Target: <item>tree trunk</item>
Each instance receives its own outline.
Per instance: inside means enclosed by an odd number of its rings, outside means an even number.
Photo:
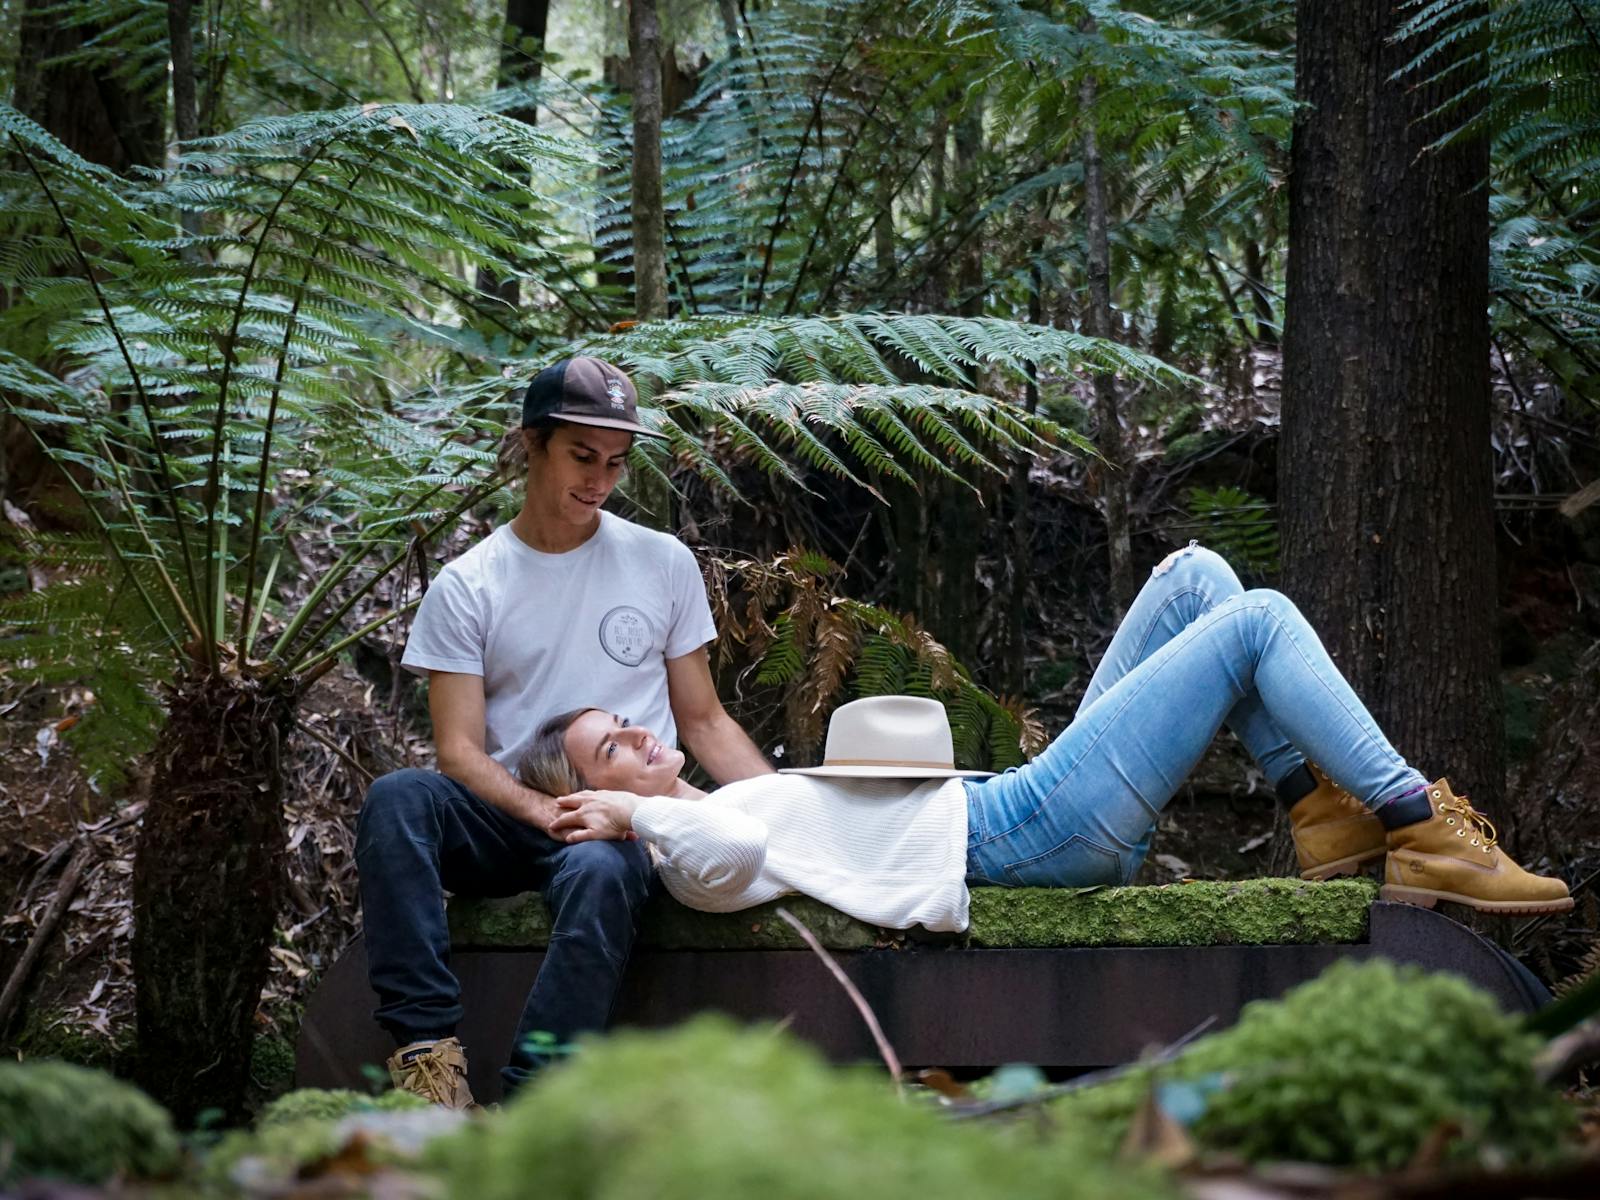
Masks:
[[[972,662],[979,643],[977,564],[987,513],[977,492],[955,480],[940,479],[935,484],[940,518],[938,637],[959,660]],[[982,313],[983,266],[981,230],[973,230],[956,255],[955,288],[959,316],[976,316]],[[982,147],[982,105],[975,101],[957,122],[954,137],[953,172],[956,187],[965,193],[973,186]],[[967,386],[980,391],[984,385],[981,369],[973,368]],[[983,484],[963,468],[960,473],[970,483]]]
[[[1496,560],[1491,468],[1487,270],[1487,144],[1481,140],[1428,150],[1445,127],[1426,117],[1447,91],[1392,77],[1419,48],[1389,40],[1403,14],[1390,0],[1303,0],[1297,9],[1297,111],[1292,144],[1280,484],[1284,577],[1348,678],[1401,752],[1429,777],[1446,774],[1484,807],[1494,807],[1503,791],[1505,762],[1496,619]],[[1451,72],[1449,92],[1465,85]]]
[[[542,54],[530,55],[523,45],[530,40],[538,42],[542,50],[548,26],[549,0],[506,0],[505,17],[502,31],[497,78],[497,87],[504,89],[538,80],[542,72]],[[501,279],[495,272],[480,267],[476,274],[476,288],[486,296],[502,303],[514,310],[520,306],[520,285],[516,278]],[[506,115],[532,126],[537,124],[537,105],[529,104],[506,111]]]
[[[632,208],[635,305],[637,319],[643,321],[664,318],[668,312],[664,220],[661,180],[662,71],[660,31],[656,0],[630,0],[629,43],[634,75],[633,120]]]
[[[1027,595],[1031,576],[1031,516],[1029,479],[1030,455],[1018,451],[1014,456],[1010,471],[1006,563],[1005,576],[1007,587],[1002,688],[1011,695],[1023,695],[1026,688],[1026,657]],[[1044,281],[1040,263],[1044,249],[1042,239],[1035,238],[1030,248],[1030,284],[1027,319],[1031,325],[1042,325],[1044,316]],[[1030,364],[1025,392],[1025,408],[1032,415],[1039,407],[1038,370]],[[1048,217],[1048,200],[1040,204],[1040,223]]]
[[[229,1121],[239,1118],[248,1081],[257,1007],[267,974],[285,843],[280,749],[293,717],[293,699],[231,676],[186,679],[169,699],[169,719],[157,742],[154,777],[136,848],[133,878],[134,924],[132,959],[136,988],[136,1081],[186,1125],[207,1108],[220,1110]]]
[[[193,30],[193,0],[168,0],[167,6],[174,130],[180,149],[198,136],[198,119]]]
[[[1093,466],[1100,485],[1100,498],[1108,536],[1110,592],[1118,617],[1126,610],[1134,595],[1130,528],[1127,507],[1127,475],[1117,387],[1113,375],[1103,372],[1095,374],[1096,447],[1106,463]],[[1084,331],[1095,338],[1110,338],[1115,335],[1111,301],[1108,204],[1094,119],[1098,85],[1094,75],[1086,75],[1080,86],[1080,111],[1084,125],[1083,147],[1086,229],[1087,302],[1083,314]],[[1086,33],[1096,32],[1093,20],[1085,22]]]
[[[24,0],[18,32],[18,55],[13,94],[14,106],[85,158],[123,174],[135,167],[158,167],[164,158],[165,116],[164,93],[133,90],[106,63],[46,65],[48,60],[77,51],[98,29],[70,23],[46,0]]]

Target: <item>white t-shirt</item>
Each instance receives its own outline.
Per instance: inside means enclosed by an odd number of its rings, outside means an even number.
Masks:
[[[703,582],[692,554],[679,540],[601,511],[599,530],[578,548],[557,555],[534,550],[505,525],[444,567],[425,593],[405,648],[401,664],[418,675],[433,670],[483,676],[486,704],[486,752],[511,772],[546,719],[579,706],[597,706],[651,729],[665,745],[676,745],[676,729],[670,707],[665,662],[698,649],[717,636]]]

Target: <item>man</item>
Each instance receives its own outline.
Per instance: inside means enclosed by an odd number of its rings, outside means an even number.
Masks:
[[[552,921],[548,951],[522,1014],[503,1081],[513,1091],[544,1063],[550,1048],[606,1025],[652,876],[649,858],[637,841],[606,841],[567,846],[546,833],[560,813],[553,797],[521,785],[512,774],[525,747],[544,720],[580,702],[597,705],[656,730],[669,748],[679,738],[720,784],[771,771],[770,765],[718,702],[705,646],[716,634],[700,575],[690,551],[675,539],[602,511],[636,436],[660,436],[638,422],[634,386],[622,371],[597,359],[577,356],[542,370],[522,394],[522,439],[529,459],[525,500],[515,519],[445,567],[426,593],[407,643],[402,665],[427,677],[439,771],[404,770],[375,781],[359,818],[357,849],[370,980],[381,1001],[375,1015],[400,1045],[388,1066],[397,1086],[455,1108],[470,1105],[464,1049],[454,1032],[462,1013],[458,985],[448,966],[449,942],[442,891],[502,896],[537,888],[544,896]]]

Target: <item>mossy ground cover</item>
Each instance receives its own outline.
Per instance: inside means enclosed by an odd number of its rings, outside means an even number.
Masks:
[[[1376,896],[1376,886],[1366,879],[1313,883],[1292,879],[1253,880],[1078,890],[1038,888],[973,888],[970,928],[964,938],[937,940],[982,947],[1163,946],[1352,943],[1366,938],[1368,909]],[[655,949],[804,949],[804,941],[776,912],[779,902],[731,914],[698,913],[662,896],[648,905],[641,925],[640,946]],[[539,896],[529,893],[500,901],[458,897],[450,905],[451,938],[457,947],[542,947],[549,941],[549,917]],[[806,897],[793,896],[781,902],[832,950],[859,950],[905,940],[906,932],[867,925]]]
[[[1446,1152],[1456,1162],[1536,1164],[1563,1153],[1575,1124],[1574,1110],[1534,1075],[1533,1060],[1542,1043],[1484,994],[1455,976],[1375,961],[1340,963],[1280,999],[1249,1004],[1237,1026],[1200,1040],[1175,1062],[1072,1094],[1057,1105],[1062,1120],[1099,1131],[1105,1147],[1113,1146],[1152,1087],[1192,1113],[1192,1132],[1208,1147],[1238,1153],[1253,1161],[1284,1159],[1372,1169],[1396,1169],[1409,1163],[1429,1137],[1455,1130]]]
[[[501,1111],[428,1151],[453,1200],[518,1200],[530,1194],[604,1199],[647,1196],[662,1200],[809,1200],[816,1197],[869,1197],[873,1200],[970,1200],[974,1197],[1153,1200],[1176,1195],[1170,1183],[1154,1172],[1113,1163],[1057,1129],[1043,1133],[1033,1126],[953,1125],[931,1108],[898,1100],[880,1071],[836,1069],[790,1036],[768,1028],[739,1028],[721,1018],[705,1017],[666,1034],[623,1033],[592,1045],[572,1063],[554,1070]]]

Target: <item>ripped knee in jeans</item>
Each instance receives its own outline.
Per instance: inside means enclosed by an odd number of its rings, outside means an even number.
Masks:
[[[1153,568],[1150,576],[1155,579],[1171,570],[1178,560],[1191,554],[1200,546],[1198,539],[1191,539],[1188,545],[1172,552]]]

